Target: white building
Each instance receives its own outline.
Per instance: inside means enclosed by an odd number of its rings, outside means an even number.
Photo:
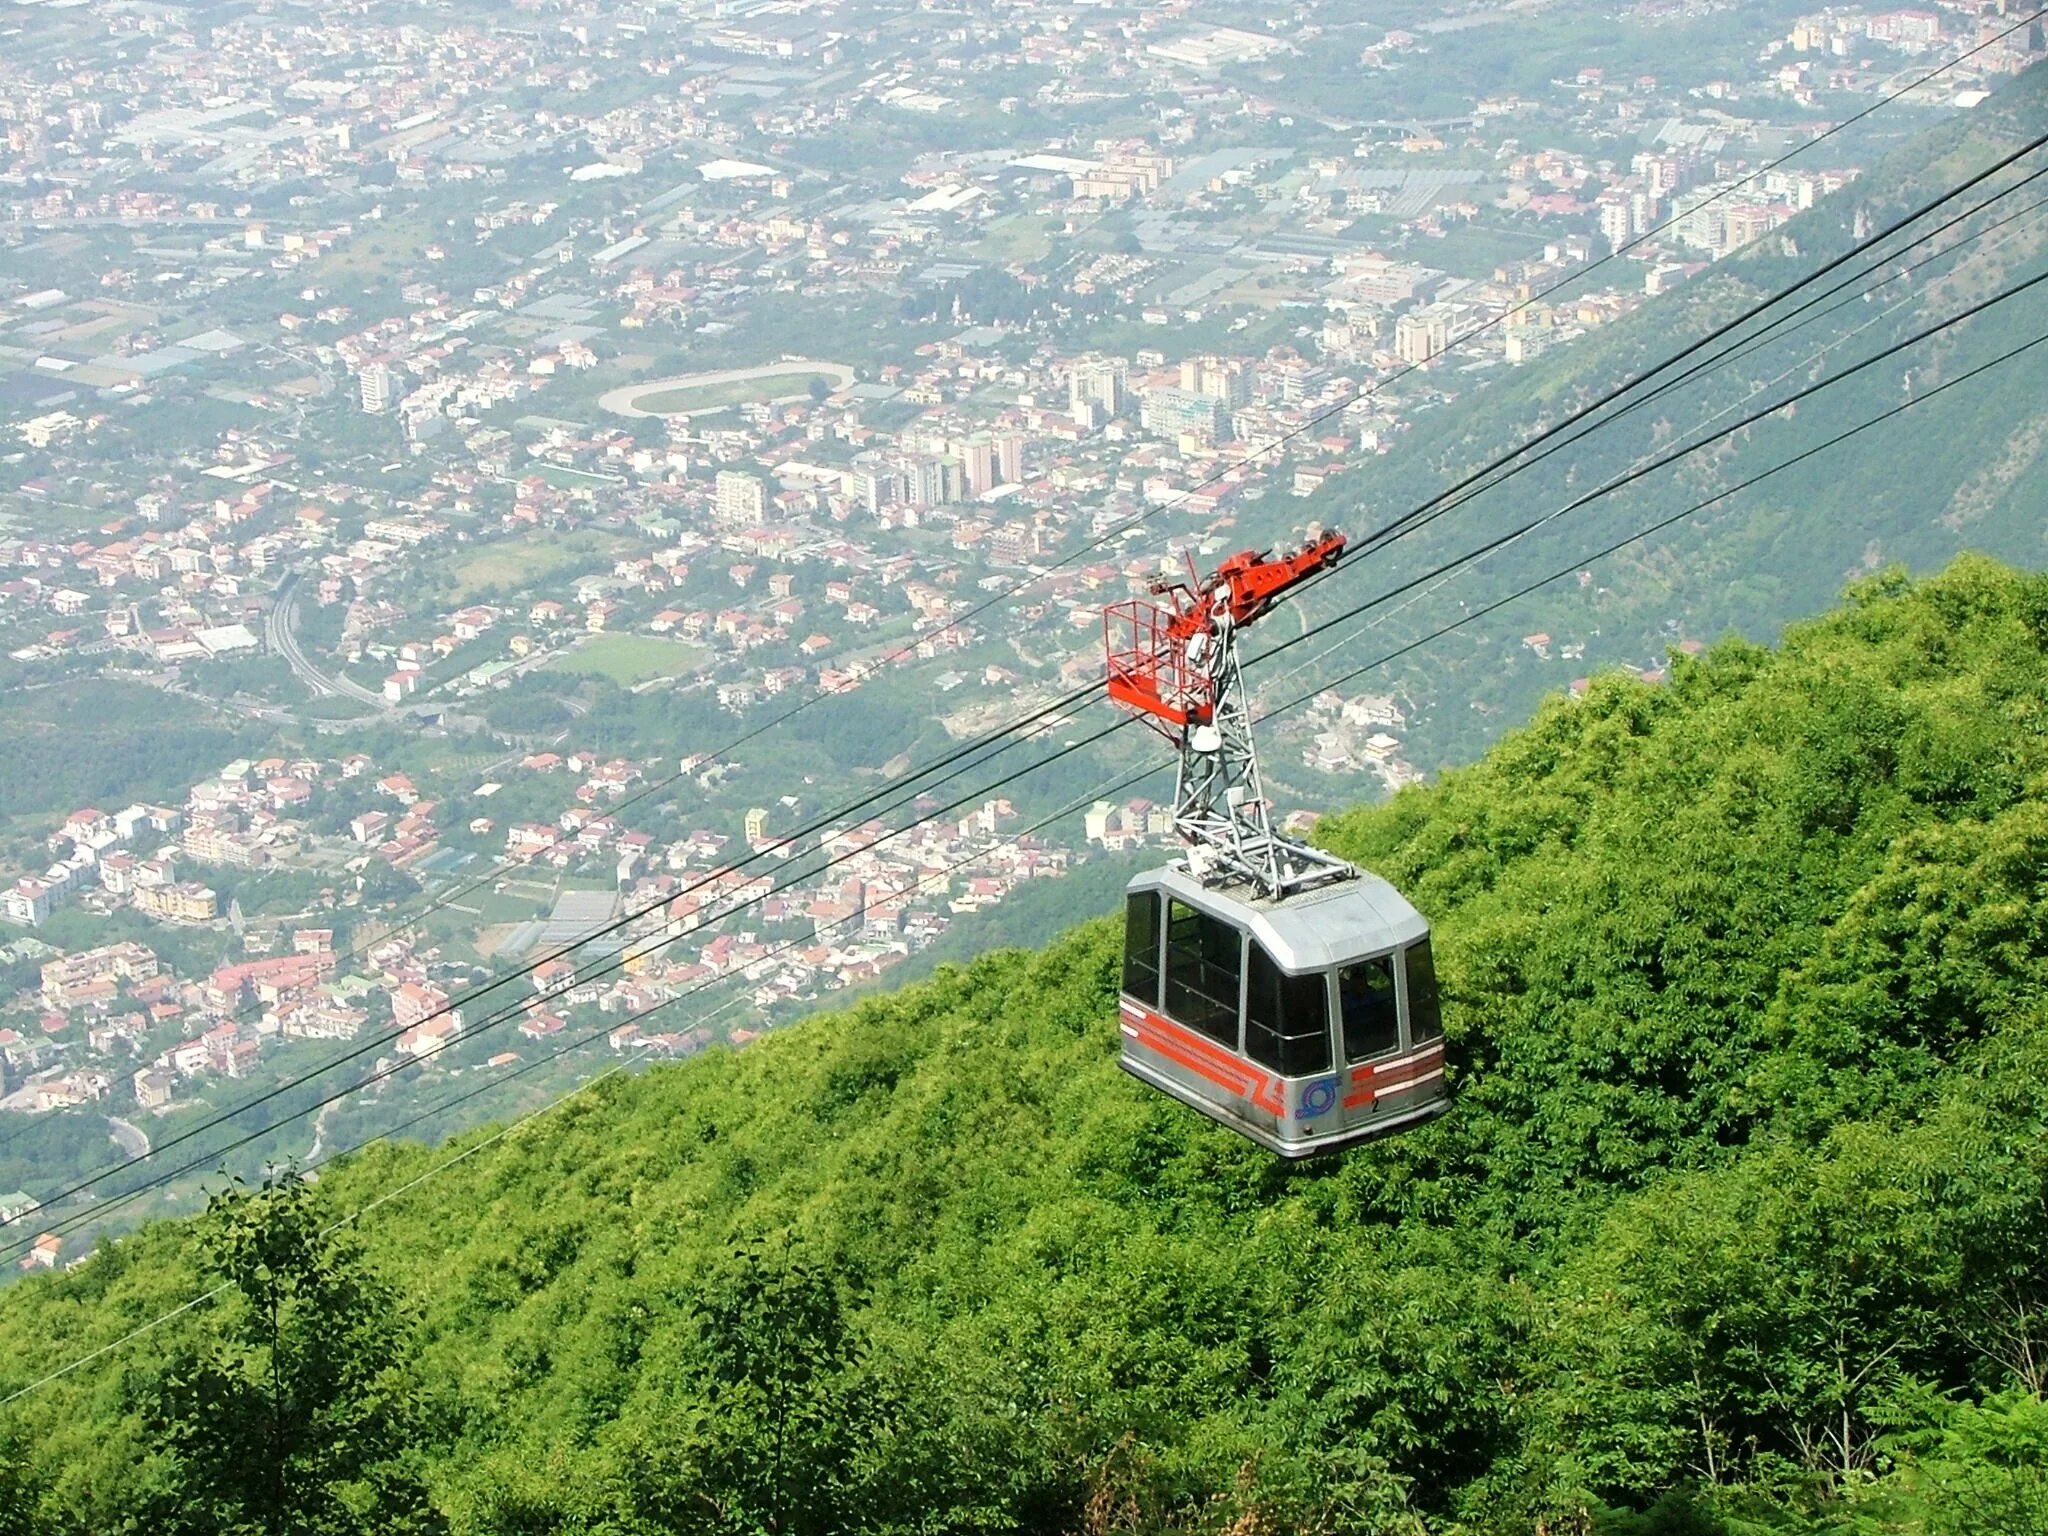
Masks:
[[[372,363],[363,368],[359,376],[360,400],[363,412],[380,415],[389,408],[394,398],[393,380],[389,368],[380,363]]]
[[[1449,314],[1440,307],[1430,306],[1401,316],[1397,323],[1395,334],[1395,352],[1402,361],[1411,365],[1426,362],[1445,351],[1449,344]]]
[[[750,527],[759,526],[766,520],[766,486],[758,477],[739,471],[723,470],[716,475],[715,496],[715,514],[721,525]]]

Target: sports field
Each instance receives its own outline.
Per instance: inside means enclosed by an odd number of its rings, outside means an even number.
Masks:
[[[605,633],[594,636],[549,663],[550,671],[601,676],[625,688],[661,676],[686,676],[701,664],[705,653],[700,646],[659,636],[624,633]]]
[[[629,417],[676,416],[726,409],[748,402],[806,398],[815,384],[822,382],[828,390],[843,389],[855,382],[855,370],[843,364],[814,359],[786,358],[780,361],[751,367],[690,374],[623,385],[605,392],[597,401],[602,410]]]
[[[834,382],[827,374],[811,372],[669,389],[638,397],[635,402],[639,409],[653,415],[694,414],[756,402],[811,394],[814,381],[824,385],[829,392]]]
[[[453,582],[455,601],[464,602],[486,590],[516,591],[534,588],[563,573],[597,568],[631,543],[613,535],[585,529],[565,534],[543,530],[452,552],[444,565]]]

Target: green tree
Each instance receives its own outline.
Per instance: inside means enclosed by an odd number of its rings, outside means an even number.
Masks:
[[[31,1494],[22,1477],[14,1447],[0,1441],[0,1536],[35,1536],[40,1528],[32,1515]]]
[[[412,1463],[424,1416],[410,1375],[407,1327],[394,1298],[322,1220],[313,1189],[294,1169],[272,1173],[256,1191],[238,1184],[211,1200],[202,1241],[203,1258],[226,1298],[210,1338],[175,1352],[144,1411],[153,1437],[171,1469],[168,1486],[177,1509],[162,1528],[236,1536],[342,1536],[346,1533],[427,1533],[442,1528]]]
[[[1959,1404],[1934,1451],[1923,1464],[1930,1536],[2048,1536],[2048,1402],[2019,1389],[1992,1398],[1980,1406]]]
[[[1480,763],[1386,805],[1324,819],[1329,843],[1409,891],[1434,928],[1456,1101],[1419,1130],[1300,1164],[1275,1159],[1117,1072],[1117,919],[1084,926],[1040,954],[988,953],[741,1049],[618,1077],[453,1160],[392,1140],[323,1172],[322,1196],[351,1207],[404,1188],[362,1231],[381,1276],[421,1309],[438,1401],[459,1412],[459,1438],[412,1434],[458,1536],[749,1536],[859,1530],[1528,1536],[2048,1536],[2048,577],[1959,561],[1944,577],[1859,584],[1849,608],[1784,636],[1675,662],[1666,686],[1597,679],[1586,698],[1550,706]],[[322,1528],[230,1462],[269,1467],[274,1334],[394,1381],[389,1415],[347,1397],[301,1444],[330,1455],[291,1485],[372,1489],[346,1508],[357,1529],[419,1508],[389,1424],[411,1422],[388,1299],[357,1312],[289,1290],[277,1323],[261,1275],[237,1288],[217,1212],[201,1253],[193,1225],[166,1221],[8,1289],[0,1306],[0,1459],[16,1450],[37,1519],[64,1533]],[[138,1322],[223,1282],[220,1309],[176,1319],[213,1343],[172,1353],[178,1377],[229,1383],[174,1418],[113,1390],[117,1371],[157,1377],[129,1342]],[[692,698],[593,691],[648,733],[694,723]],[[822,713],[778,765],[859,744],[862,719]],[[104,1153],[90,1116],[46,1118],[79,1158]]]
[[[861,1509],[870,1502],[862,1449],[886,1435],[889,1410],[865,1366],[865,1354],[838,1282],[808,1262],[792,1240],[742,1244],[687,1304],[692,1334],[686,1349],[689,1375],[700,1384],[701,1401],[686,1414],[670,1465],[640,1502],[646,1512],[676,1531],[770,1533],[776,1536],[810,1536],[862,1527]]]

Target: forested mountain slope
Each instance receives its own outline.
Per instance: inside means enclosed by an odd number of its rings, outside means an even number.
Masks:
[[[1927,574],[1969,549],[2034,566],[2048,560],[2048,347],[2039,347],[1932,399],[1927,392],[2048,329],[2048,288],[2040,287],[1539,529],[1393,619],[1369,647],[1373,654],[1536,577],[1586,561],[1590,552],[1745,480],[1860,422],[1920,398],[1904,415],[1695,514],[1673,528],[1595,565],[1588,583],[1562,582],[1398,665],[1384,684],[1437,707],[1412,721],[1420,762],[1469,761],[1492,739],[1491,713],[1524,719],[1536,695],[1597,664],[1652,663],[1673,634],[1711,640],[1731,630],[1761,639],[1830,603],[1847,580],[1893,562]],[[1627,415],[1500,485],[1414,537],[1374,554],[1367,575],[1333,584],[1327,606],[1345,606],[1557,509],[1668,451],[1713,435],[2040,272],[2048,255],[2048,187],[2038,149],[1746,325],[1728,339],[1760,337],[1768,320],[1787,320],[1766,339]],[[1312,506],[1354,535],[1383,526],[1495,458],[2032,141],[2048,127],[2048,68],[2035,67],[1970,114],[1934,125],[1776,232],[1615,322],[1483,380],[1456,350],[1387,391],[1449,390],[1456,398],[1417,416],[1388,454],[1359,476],[1333,482]],[[1585,663],[1539,663],[1516,644],[1532,630],[1587,647]],[[1531,309],[1571,321],[1570,288]],[[1597,282],[1635,281],[1626,255],[1596,273]],[[1843,291],[1795,315],[1793,308],[1854,277]],[[1982,203],[1984,208],[1937,235],[1936,227]]]
[[[0,1297],[0,1387],[9,1391],[227,1278],[222,1297],[4,1409],[17,1530],[783,1531],[2048,1532],[2048,1020],[2048,580],[1971,558],[1921,585],[1883,576],[1772,651],[1734,642],[1676,664],[1666,687],[1606,678],[1436,786],[1325,823],[1328,841],[1401,883],[1436,924],[1458,1095],[1450,1115],[1409,1137],[1298,1166],[1271,1159],[1117,1073],[1113,927],[1096,921],[1042,953],[1005,952],[731,1052],[604,1083],[372,1211],[354,1231],[359,1257],[290,1247],[298,1195],[147,1231],[77,1269]],[[348,1213],[450,1155],[406,1146],[360,1155],[321,1178],[313,1210]],[[295,1274],[276,1316],[253,1304]],[[278,1412],[271,1363],[297,1396]]]

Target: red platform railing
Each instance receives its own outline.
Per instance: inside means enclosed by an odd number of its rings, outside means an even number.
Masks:
[[[1190,722],[1204,723],[1211,715],[1210,683],[1206,673],[1188,662],[1185,636],[1174,633],[1178,613],[1143,599],[1129,599],[1104,608],[1107,691],[1112,699],[1143,714],[1163,734],[1175,740]]]

